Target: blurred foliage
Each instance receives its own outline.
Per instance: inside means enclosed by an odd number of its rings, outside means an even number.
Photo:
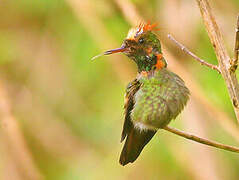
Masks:
[[[128,80],[123,79],[116,73],[117,69],[110,61],[114,61],[115,56],[122,56],[122,62],[117,62],[123,66],[124,72],[119,70],[118,74],[130,71],[136,75],[135,65],[128,64],[122,55],[114,55],[108,59],[102,57],[93,62],[89,60],[102,50],[103,41],[99,43],[89,32],[89,27],[79,16],[82,12],[75,7],[73,2],[77,2],[77,0],[28,0],[10,1],[1,1],[0,14],[0,77],[9,95],[13,113],[23,133],[33,161],[39,172],[46,179],[169,179],[203,179],[211,177],[225,179],[238,179],[239,160],[238,155],[194,144],[178,137],[160,131],[134,164],[122,168],[118,162],[119,154],[122,146],[119,142],[123,120],[123,99],[125,86],[134,77],[128,77]],[[191,75],[195,81],[202,89],[204,94],[220,111],[224,110],[230,117],[235,119],[224,81],[217,73],[202,66],[180,51],[166,39],[166,34],[170,32],[174,34],[184,43],[199,56],[211,63],[217,63],[216,58],[194,1],[180,0],[170,1],[155,0],[151,2],[144,0],[132,0],[139,13],[146,19],[158,21],[162,30],[159,34],[165,46],[169,48]],[[119,47],[130,26],[114,0],[78,0],[79,5],[90,4],[88,11],[93,11],[97,17],[88,17],[102,24],[109,36],[103,38],[113,40]],[[226,43],[232,50],[234,42],[234,32],[236,15],[239,9],[239,0],[216,0],[211,2],[224,34]],[[182,120],[188,116],[181,116],[171,123],[181,128],[191,127],[196,115],[201,120],[207,136],[233,145],[237,142],[226,131],[207,115],[207,110],[202,107],[198,107],[200,114],[190,114],[191,122]],[[8,179],[9,173],[18,174],[19,168],[8,169],[10,165],[3,168],[5,164],[15,164],[16,159],[0,160],[3,166],[0,170],[1,179]],[[211,157],[211,160],[200,159],[200,152],[207,157]],[[102,36],[98,32],[98,26],[94,30],[96,36]],[[226,8],[219,8],[224,4]],[[210,167],[208,171],[203,167]],[[11,151],[7,155],[12,156]],[[3,141],[2,146],[6,145]]]

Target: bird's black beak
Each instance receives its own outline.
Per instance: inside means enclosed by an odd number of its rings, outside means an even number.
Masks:
[[[116,49],[109,50],[104,52],[104,55],[108,55],[121,52],[124,52],[128,50],[129,49],[124,46],[121,47]]]
[[[124,46],[126,45],[123,45],[119,48],[106,51],[103,53],[93,57],[91,60],[93,60],[104,55],[108,55],[121,52],[124,52],[128,50],[129,49]]]

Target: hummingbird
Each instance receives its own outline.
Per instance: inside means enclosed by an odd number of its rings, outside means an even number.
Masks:
[[[129,163],[133,163],[137,159],[141,152],[158,130],[163,128],[169,124],[171,120],[176,118],[184,108],[189,98],[190,93],[183,80],[176,74],[167,69],[167,63],[162,53],[160,40],[154,32],[157,30],[157,24],[141,23],[137,26],[130,29],[120,48],[109,50],[100,55],[108,55],[122,52],[137,64],[138,72],[137,77],[127,85],[125,94],[124,113],[124,123],[121,138],[121,142],[125,141],[120,157],[119,162],[123,166]]]

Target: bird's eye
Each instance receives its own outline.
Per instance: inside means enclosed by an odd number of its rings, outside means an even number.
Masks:
[[[142,38],[141,38],[137,41],[141,44],[145,43],[144,42],[144,39]]]

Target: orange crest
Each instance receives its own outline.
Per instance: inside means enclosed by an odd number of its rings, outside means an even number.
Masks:
[[[160,28],[156,28],[158,24],[156,23],[151,24],[148,20],[147,24],[143,23],[140,23],[138,27],[138,32],[144,31],[142,32],[151,31],[158,31],[159,29]]]
[[[137,27],[130,29],[128,35],[127,34],[127,39],[135,39],[138,35],[148,31],[157,31],[160,29],[155,27],[157,27],[157,23],[150,24],[149,20],[148,23],[144,24],[146,23],[140,23]]]

